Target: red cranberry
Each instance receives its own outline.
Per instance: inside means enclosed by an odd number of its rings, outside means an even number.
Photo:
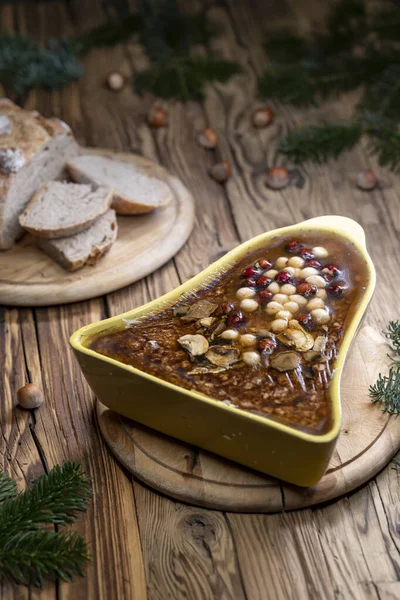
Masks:
[[[236,311],[228,314],[226,321],[226,325],[229,327],[236,327],[244,323],[244,316],[242,312],[240,311]]]
[[[297,286],[301,285],[302,284],[306,283],[306,280],[304,278],[301,278],[297,279]]]
[[[292,275],[289,273],[285,271],[279,271],[275,276],[275,281],[282,284],[292,283],[293,279]]]
[[[258,274],[258,270],[254,267],[249,267],[245,269],[242,275],[243,277],[247,278],[251,278],[257,275]]]
[[[303,328],[309,331],[311,331],[314,327],[314,322],[312,316],[309,314],[303,314],[298,317],[298,321]]]
[[[264,305],[271,301],[273,297],[273,293],[268,290],[264,290],[259,293],[259,300],[260,304]]]
[[[315,285],[308,283],[302,283],[299,285],[297,285],[296,289],[296,293],[301,295],[307,298],[315,295],[317,291],[317,287]]]
[[[259,265],[261,269],[268,270],[272,267],[272,263],[268,260],[266,259],[260,259],[258,262]]]
[[[298,253],[303,247],[301,243],[297,241],[293,240],[294,241],[290,241],[286,246],[286,250],[291,253]]]
[[[276,342],[273,339],[269,338],[263,338],[258,341],[258,348],[260,352],[264,352],[267,354],[271,354],[274,350],[276,346]]]
[[[325,265],[324,269],[328,270],[333,277],[334,277],[338,276],[340,272],[339,268],[336,265],[330,264],[329,265]]]
[[[241,285],[247,287],[256,287],[256,283],[255,279],[252,278],[242,279]]]
[[[235,307],[233,303],[229,302],[224,302],[219,305],[216,310],[216,314],[221,315],[229,314],[229,313],[233,311]]]
[[[266,287],[273,281],[269,278],[265,276],[261,276],[257,278],[256,282],[256,286],[261,288]]]
[[[328,273],[321,273],[322,277],[326,280],[324,281],[331,282],[334,278],[334,276],[332,274]]]
[[[341,286],[336,284],[332,284],[327,287],[327,291],[329,295],[335,298],[340,298],[343,294],[345,289]]]
[[[314,254],[309,250],[305,249],[301,249],[298,253],[303,259],[307,261],[312,260],[315,258]]]
[[[305,264],[305,267],[310,267],[320,270],[322,267],[321,263],[318,260],[312,259],[311,260],[307,260]]]

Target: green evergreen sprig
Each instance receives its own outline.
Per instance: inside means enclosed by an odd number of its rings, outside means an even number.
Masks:
[[[387,329],[384,333],[385,337],[390,341],[392,353],[395,355],[392,358],[394,364],[390,367],[388,375],[379,374],[378,378],[374,385],[370,385],[369,392],[372,403],[378,402],[383,404],[383,411],[393,415],[400,415],[400,325],[400,321],[390,321]]]
[[[307,38],[302,38],[288,30],[269,35],[264,47],[272,63],[270,69],[258,80],[259,94],[266,98],[274,97],[283,102],[299,106],[318,105],[330,95],[355,89],[364,85],[364,93],[352,119],[347,122],[329,123],[302,127],[288,134],[279,145],[279,149],[295,162],[300,164],[308,160],[319,163],[324,162],[332,157],[336,158],[344,151],[353,148],[363,135],[367,137],[370,152],[377,156],[379,163],[396,171],[400,170],[400,50],[398,44],[400,25],[400,8],[390,7],[368,14],[363,0],[342,0],[332,7],[327,19],[326,34],[315,33]]]
[[[52,470],[35,481],[32,487],[17,495],[15,484],[5,473],[0,476],[0,578],[6,576],[12,577],[17,583],[42,587],[44,578],[70,580],[76,575],[83,575],[82,568],[89,559],[85,541],[82,537],[74,533],[65,534],[57,531],[50,531],[42,527],[51,524],[61,526],[73,522],[76,518],[78,512],[86,510],[88,501],[91,497],[91,487],[89,478],[82,471],[81,466],[71,462],[66,462],[61,466],[55,466]]]
[[[207,84],[216,81],[225,82],[240,70],[238,65],[231,61],[219,59],[206,52],[203,59],[192,57],[193,48],[198,45],[207,46],[215,31],[208,23],[204,15],[192,16],[180,13],[175,0],[142,0],[142,14],[130,14],[95,28],[78,37],[64,40],[50,40],[45,49],[41,47],[35,42],[24,36],[0,36],[0,81],[5,87],[8,93],[20,102],[31,88],[60,89],[82,76],[84,71],[82,57],[93,48],[112,46],[130,39],[135,34],[139,34],[139,39],[151,63],[148,69],[138,74],[135,81],[137,90],[141,92],[147,90],[163,98],[174,98],[184,101],[191,99],[200,100],[204,97],[204,91]]]

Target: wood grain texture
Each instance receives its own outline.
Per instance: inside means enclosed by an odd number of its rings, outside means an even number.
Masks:
[[[210,47],[240,62],[244,70],[226,85],[212,84],[207,90],[204,104],[167,102],[170,121],[168,129],[153,131],[144,119],[154,99],[149,93],[140,98],[134,91],[135,75],[147,62],[135,39],[113,48],[96,49],[85,57],[85,77],[62,91],[29,93],[25,106],[65,119],[73,128],[81,144],[140,154],[163,165],[183,182],[196,199],[197,217],[194,231],[183,250],[151,276],[105,298],[63,307],[39,310],[0,308],[0,407],[2,436],[0,446],[2,466],[17,478],[21,488],[46,469],[65,458],[81,460],[93,479],[96,496],[90,510],[79,518],[78,527],[87,537],[94,556],[85,579],[77,579],[74,584],[48,585],[41,593],[2,582],[0,600],[62,600],[163,598],[199,600],[234,598],[253,600],[387,599],[398,598],[400,575],[400,475],[389,466],[360,490],[325,506],[275,514],[254,515],[223,513],[184,506],[146,488],[122,468],[103,443],[93,413],[93,399],[68,351],[68,334],[86,323],[133,308],[173,288],[212,262],[218,255],[262,231],[333,211],[357,219],[366,230],[369,249],[378,271],[378,286],[364,323],[379,332],[389,320],[398,318],[400,197],[399,178],[379,167],[362,147],[324,166],[304,166],[304,188],[291,187],[277,194],[264,186],[266,167],[286,162],[274,150],[278,136],[298,124],[348,116],[357,99],[355,94],[348,94],[317,109],[302,110],[271,103],[277,117],[270,128],[255,131],[251,126],[251,110],[260,103],[255,99],[256,79],[269,63],[262,47],[265,31],[276,24],[291,22],[305,32],[318,25],[329,4],[313,0],[286,1],[195,0],[183,3],[185,10],[201,10],[220,28]],[[56,2],[31,2],[0,5],[0,31],[24,32],[43,42],[51,36],[75,35],[103,22],[124,6],[137,7],[136,0],[60,0]],[[15,410],[15,390],[27,380],[44,383],[47,404],[33,414]],[[354,178],[359,168],[374,167],[393,187],[366,194],[354,188]],[[205,153],[195,142],[195,133],[207,124],[217,129],[221,138],[218,150]],[[232,161],[234,175],[225,187],[208,178],[208,167],[220,158]],[[119,95],[103,86],[107,73],[117,69],[129,76],[129,83]]]
[[[25,306],[45,306],[78,301],[100,296],[126,286],[146,276],[156,270],[176,254],[186,241],[192,231],[194,222],[194,206],[192,196],[178,178],[172,176],[160,166],[140,156],[90,149],[82,149],[83,153],[106,155],[131,163],[150,177],[156,177],[164,181],[171,189],[173,198],[168,206],[145,215],[129,217],[118,216],[118,237],[108,253],[94,266],[86,266],[70,274],[38,248],[32,236],[26,236],[9,250],[0,254],[0,303],[8,305]]]

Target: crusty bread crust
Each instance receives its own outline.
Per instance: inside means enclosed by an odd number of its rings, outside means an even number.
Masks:
[[[150,213],[159,208],[162,208],[170,204],[173,197],[171,191],[169,197],[167,194],[157,205],[145,204],[136,202],[132,199],[120,194],[113,190],[113,196],[112,207],[119,215],[133,215]],[[70,163],[71,162],[67,162],[66,167],[67,172],[73,181],[81,183],[93,183],[93,180],[87,176],[86,172]],[[114,160],[116,160],[115,156],[109,156]]]
[[[45,119],[36,111],[29,111],[22,109],[7,98],[0,98],[0,114],[9,119],[11,125],[10,132],[0,135],[0,153],[12,150],[18,152],[19,163],[14,171],[6,168],[0,169],[0,250],[9,248],[21,232],[18,222],[18,212],[22,212],[30,198],[37,188],[30,191],[29,187],[25,187],[28,196],[25,203],[21,196],[22,205],[12,209],[19,211],[14,215],[10,216],[10,210],[11,206],[7,201],[14,188],[19,175],[41,151],[50,150],[54,144],[55,140],[67,139],[71,147],[76,146],[76,152],[69,152],[69,157],[78,152],[78,147],[68,126],[57,118]],[[44,171],[40,181],[41,172],[38,177],[40,185],[46,176]],[[54,177],[60,173],[54,173],[54,164],[57,162],[53,160],[53,171]],[[63,167],[60,159],[60,172]],[[10,235],[11,228],[13,231]]]

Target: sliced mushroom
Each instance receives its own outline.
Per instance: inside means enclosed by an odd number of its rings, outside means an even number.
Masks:
[[[191,305],[188,311],[185,315],[181,317],[182,321],[196,321],[210,316],[216,309],[218,305],[210,302],[206,300],[201,300]]]
[[[240,355],[240,351],[234,347],[228,346],[217,345],[210,348],[206,354],[206,358],[213,364],[217,366],[226,367],[239,361]]]
[[[207,340],[204,336],[197,334],[194,335],[188,334],[183,336],[178,339],[178,343],[192,356],[198,356],[203,355],[207,352],[209,348],[209,344]]]
[[[188,304],[182,304],[175,306],[173,309],[173,315],[179,317],[186,315],[190,308],[190,305]]]
[[[212,332],[210,338],[212,340],[213,340],[221,334],[226,328],[226,326],[224,322],[221,322],[217,324],[215,328]]]
[[[200,327],[210,328],[217,320],[215,317],[207,317],[199,320],[196,324],[197,325]]]
[[[302,328],[300,324],[291,323],[293,324],[278,336],[279,341],[289,346],[293,347],[300,352],[304,352],[313,348],[314,343],[314,339],[312,335],[307,332]]]
[[[314,344],[311,350],[304,353],[304,357],[307,361],[311,361],[315,360],[320,357],[324,354],[327,342],[326,336],[318,336],[315,340]]]
[[[211,374],[216,374],[227,370],[227,368],[225,367],[214,367],[210,365],[210,366],[206,367],[202,366],[194,368],[192,371],[188,372],[188,375]]]
[[[271,367],[280,371],[286,371],[296,369],[300,365],[301,361],[300,355],[293,351],[284,351],[286,352],[281,352],[274,355],[270,357],[270,363]]]

